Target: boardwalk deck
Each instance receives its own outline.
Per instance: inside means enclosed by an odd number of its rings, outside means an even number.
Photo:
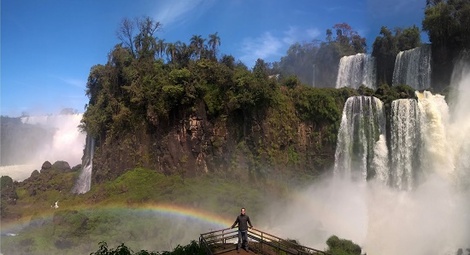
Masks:
[[[224,255],[242,255],[251,254],[276,255],[280,254],[303,255],[330,255],[323,251],[300,245],[294,242],[280,238],[257,229],[250,229],[248,232],[248,237],[250,241],[249,250],[247,251],[241,249],[238,253],[236,249],[236,243],[238,239],[238,231],[233,229],[223,229],[201,234],[199,240],[201,247],[205,247],[206,251],[206,254],[211,255],[223,254]]]

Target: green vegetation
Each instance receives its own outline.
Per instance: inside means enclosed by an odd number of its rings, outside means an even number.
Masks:
[[[344,56],[357,54],[366,52],[366,42],[365,38],[360,36],[348,23],[339,23],[334,25],[331,29],[326,29],[326,41],[323,42],[317,41],[302,43],[294,43],[288,50],[286,56],[281,58],[280,62],[273,62],[271,74],[279,74],[281,78],[286,78],[295,75],[304,84],[313,85],[316,87],[335,87],[336,81],[337,68],[340,58]]]
[[[338,237],[334,235],[329,238],[326,242],[328,246],[327,252],[331,253],[333,255],[360,255],[361,253],[361,247],[358,245],[349,240],[343,239],[338,238]]]
[[[188,254],[197,255],[206,255],[205,251],[197,242],[193,240],[189,244],[184,246],[178,245],[173,251],[155,252],[149,252],[145,250],[142,250],[138,252],[132,252],[132,250],[123,244],[120,245],[114,249],[109,249],[106,242],[100,242],[98,251],[92,253],[89,255],[184,255]]]
[[[470,50],[470,2],[466,0],[427,0],[424,19],[422,23],[423,29],[428,33],[432,48],[433,56],[433,63],[432,81],[435,89],[442,90],[446,88],[450,83],[453,65],[453,61],[466,50]]]
[[[418,27],[414,26],[404,29],[400,28],[396,28],[393,33],[387,27],[383,26],[380,31],[380,35],[374,40],[372,55],[376,58],[377,72],[377,84],[392,84],[392,79],[396,55],[401,51],[408,50],[420,46],[420,32]]]
[[[205,220],[192,212],[209,212],[208,219],[215,216],[231,220],[241,207],[246,206],[254,214],[261,212],[267,199],[280,193],[275,189],[263,191],[248,183],[241,189],[239,183],[219,178],[198,178],[184,179],[177,175],[166,176],[153,170],[138,168],[130,170],[118,178],[93,187],[87,194],[75,195],[69,192],[72,188],[73,180],[68,179],[70,174],[76,174],[76,172],[59,173],[49,175],[57,170],[53,166],[49,171],[41,172],[34,178],[30,178],[20,183],[10,182],[9,177],[2,177],[2,188],[14,186],[13,193],[19,196],[15,203],[1,208],[16,216],[13,222],[27,222],[22,226],[18,225],[10,226],[8,217],[2,221],[2,231],[10,229],[18,236],[2,236],[1,245],[3,253],[44,254],[66,254],[89,253],[96,249],[96,244],[104,240],[109,244],[116,245],[123,243],[132,247],[157,251],[174,249],[178,244],[188,242],[207,230],[209,225],[218,228],[226,227]],[[28,192],[28,187],[41,179],[44,187],[51,187],[47,190],[39,189],[34,192]],[[60,192],[55,191],[52,184],[68,181],[67,188]],[[53,208],[54,201],[58,201],[58,208]]]

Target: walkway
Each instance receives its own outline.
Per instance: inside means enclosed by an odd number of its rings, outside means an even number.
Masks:
[[[250,242],[249,247],[250,248],[248,252],[242,249],[237,253],[236,248],[236,244],[238,240],[238,230],[227,228],[228,229],[223,229],[201,234],[199,239],[200,245],[206,249],[206,254],[211,255],[221,254],[228,255],[242,255],[251,254],[276,255],[281,254],[304,255],[330,255],[323,251],[300,245],[294,242],[280,238],[265,232],[253,228],[248,230],[248,237]]]

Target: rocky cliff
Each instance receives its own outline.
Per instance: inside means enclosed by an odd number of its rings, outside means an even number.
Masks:
[[[139,166],[149,168],[167,174],[179,174],[186,177],[215,174],[243,180],[253,179],[280,178],[304,174],[312,176],[320,174],[331,167],[334,162],[334,154],[337,130],[342,112],[338,110],[333,121],[302,120],[296,111],[294,101],[257,111],[245,117],[242,111],[237,111],[230,115],[222,115],[216,118],[208,116],[205,105],[201,102],[195,112],[178,114],[165,125],[150,125],[143,123],[133,130],[116,136],[107,136],[98,143],[93,161],[93,169],[92,182],[100,183],[105,180],[113,179],[130,169]],[[336,101],[335,108],[341,109],[346,97]]]

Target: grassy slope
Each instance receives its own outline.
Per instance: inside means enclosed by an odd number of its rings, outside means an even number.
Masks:
[[[269,189],[216,177],[203,177],[184,179],[179,176],[167,176],[148,169],[137,168],[127,172],[115,180],[92,188],[88,193],[81,195],[74,195],[65,190],[44,190],[31,196],[26,184],[20,184],[16,191],[19,196],[16,204],[8,207],[9,215],[15,215],[21,218],[14,220],[4,219],[1,224],[6,227],[12,226],[8,222],[25,222],[28,227],[14,237],[2,237],[1,244],[2,254],[66,254],[89,253],[96,250],[100,241],[105,241],[111,246],[123,243],[132,248],[145,249],[150,251],[169,250],[181,243],[187,243],[191,240],[197,240],[200,233],[208,231],[208,227],[213,228],[224,228],[229,226],[211,225],[206,221],[193,218],[158,213],[154,210],[144,210],[135,208],[151,208],[163,204],[198,212],[204,212],[224,218],[229,223],[243,205],[247,207],[253,216],[262,211],[263,203],[279,190],[271,184]],[[68,179],[75,173],[63,173],[46,181],[42,186],[48,186],[62,178]],[[50,206],[58,199],[60,208],[55,209]]]

